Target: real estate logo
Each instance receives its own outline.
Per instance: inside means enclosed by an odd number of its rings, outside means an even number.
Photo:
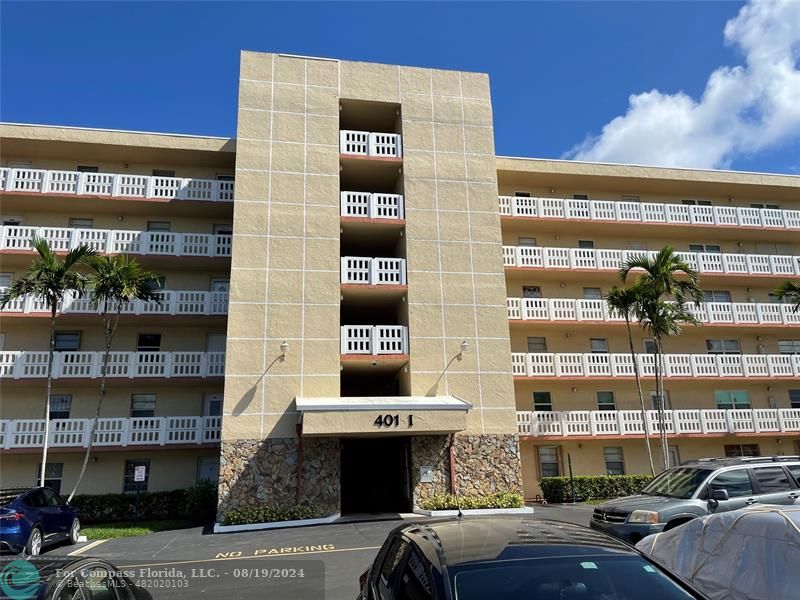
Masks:
[[[26,560],[14,560],[5,565],[0,573],[0,591],[2,591],[2,597],[12,600],[28,600],[35,597],[39,588],[40,576],[37,568]]]

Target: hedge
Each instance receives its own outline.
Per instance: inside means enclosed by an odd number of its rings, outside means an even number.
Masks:
[[[309,519],[319,517],[320,513],[318,509],[312,505],[298,505],[286,507],[280,507],[263,505],[228,511],[230,512],[226,513],[223,522],[224,525],[236,525]]]
[[[138,497],[138,520],[154,520],[184,518],[194,520],[199,523],[213,520],[216,510],[217,497],[215,485],[206,482],[202,482],[191,488],[160,492],[139,492]],[[76,495],[70,503],[79,509],[81,521],[87,523],[130,521],[136,516],[136,494],[103,494],[99,495]]]
[[[485,495],[459,496],[448,494],[435,494],[430,498],[419,501],[419,507],[424,510],[454,510],[459,508],[463,510],[470,509],[505,508],[520,508],[525,506],[522,494],[507,492],[500,492],[495,494]]]
[[[575,498],[581,501],[619,497],[636,494],[652,479],[652,475],[607,475],[605,476],[577,476],[573,477]],[[549,502],[568,502],[572,500],[572,489],[569,477],[544,477],[541,481],[541,486],[545,500]]]

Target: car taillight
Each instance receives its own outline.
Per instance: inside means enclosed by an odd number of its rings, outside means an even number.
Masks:
[[[24,513],[14,512],[12,513],[0,515],[0,520],[5,520],[18,521],[24,518]]]
[[[364,590],[365,585],[367,579],[368,571],[364,571],[359,577],[359,589]]]

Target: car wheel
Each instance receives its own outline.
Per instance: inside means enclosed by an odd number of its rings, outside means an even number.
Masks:
[[[77,543],[80,536],[80,520],[76,517],[71,524],[68,536],[68,542],[73,545]]]
[[[37,527],[32,530],[25,548],[25,553],[30,556],[38,556],[41,552],[43,540],[42,533],[40,529]]]
[[[668,531],[686,523],[693,519],[685,518],[682,519],[678,519],[668,522],[666,526],[664,527],[664,531]]]

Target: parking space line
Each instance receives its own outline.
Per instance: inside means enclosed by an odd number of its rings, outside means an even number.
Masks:
[[[102,540],[97,540],[90,543],[74,551],[67,554],[67,556],[76,556],[80,555],[89,550],[96,547],[101,544],[109,540],[106,539],[100,539]]]

